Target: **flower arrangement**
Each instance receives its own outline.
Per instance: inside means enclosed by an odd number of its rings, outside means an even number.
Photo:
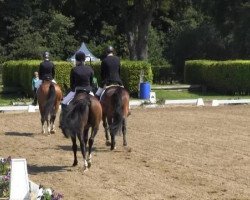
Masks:
[[[11,165],[11,157],[6,158],[8,159],[2,158],[0,158],[0,199],[9,199],[10,195],[10,183]],[[54,191],[55,190],[48,189],[50,188],[44,189],[40,184],[38,194],[35,195],[34,199],[39,200],[63,200],[63,195]]]
[[[10,167],[11,157],[6,158],[8,159],[1,158],[0,161],[0,198],[9,198],[10,194]]]
[[[38,200],[61,200],[63,199],[63,195],[54,191],[54,190],[49,189],[51,188],[42,188],[44,187],[40,185],[38,194],[37,199]]]

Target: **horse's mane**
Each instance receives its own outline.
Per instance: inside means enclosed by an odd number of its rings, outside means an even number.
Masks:
[[[68,106],[66,116],[65,116],[63,124],[64,124],[64,128],[67,130],[66,133],[68,136],[69,134],[74,137],[75,137],[75,134],[81,132],[87,124],[88,122],[89,113],[90,99],[89,95],[86,95],[82,97],[78,98],[78,95],[80,95],[83,93],[80,93],[76,95],[76,96]]]

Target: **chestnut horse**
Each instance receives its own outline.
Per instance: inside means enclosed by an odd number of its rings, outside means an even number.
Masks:
[[[44,80],[40,87],[39,87],[37,92],[37,96],[39,107],[41,117],[42,129],[42,133],[46,133],[45,126],[45,120],[47,124],[47,130],[48,134],[52,134],[55,133],[55,127],[54,123],[56,118],[56,115],[60,105],[63,95],[60,86],[56,84],[49,80]]]
[[[127,118],[129,114],[129,99],[130,97],[128,91],[124,88],[120,86],[112,85],[113,86],[108,86],[104,93],[101,97],[100,101],[102,106],[103,112],[103,126],[105,130],[106,144],[106,145],[110,145],[111,143],[111,150],[115,149],[115,137],[122,129],[123,137],[123,145],[127,147],[126,134]],[[109,131],[110,133],[111,138],[111,142],[110,144],[109,137]]]
[[[70,136],[72,141],[72,148],[74,155],[74,159],[73,166],[76,166],[78,164],[77,155],[77,148],[76,137],[80,142],[80,146],[84,162],[84,171],[88,169],[91,166],[92,148],[94,141],[94,139],[99,129],[99,126],[102,119],[102,108],[100,102],[93,96],[83,91],[77,91],[74,98],[66,108],[66,114],[62,117],[61,128],[63,133],[66,137]],[[88,141],[88,158],[86,157],[87,145]],[[89,128],[91,128],[91,133],[90,138],[88,132],[89,132]]]

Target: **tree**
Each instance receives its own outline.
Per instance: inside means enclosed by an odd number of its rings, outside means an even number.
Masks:
[[[85,41],[92,41],[94,40],[89,38],[94,38],[96,45],[101,45],[111,43],[120,50],[118,52],[124,56],[128,53],[131,60],[141,60],[148,59],[148,36],[151,23],[154,18],[154,14],[157,9],[162,9],[167,12],[168,7],[170,0],[126,0],[128,1],[120,0],[113,1],[111,0],[106,0],[104,4],[101,0],[90,1],[85,1],[68,1],[68,6],[70,3],[72,9],[75,7],[82,9],[77,9],[73,16],[75,16],[77,29],[85,36]]]
[[[0,30],[0,41],[4,48],[8,58],[11,59],[36,58],[36,59],[41,58],[42,52],[46,50],[51,51],[55,58],[60,59],[64,59],[68,58],[74,48],[75,50],[76,41],[70,33],[71,29],[74,27],[73,20],[75,19],[63,15],[55,9],[60,9],[65,1],[58,1],[56,4],[53,0],[46,3],[42,0],[30,1],[32,0],[18,0],[14,2],[10,0],[7,0],[0,3],[0,16],[2,17],[0,20],[0,25],[3,29]]]
[[[129,51],[130,53],[130,59],[133,60],[141,60],[148,59],[148,39],[149,29],[154,18],[153,14],[157,9],[161,8],[162,5],[166,6],[169,1],[167,0],[166,1],[160,0],[146,0],[148,1],[140,0],[128,0],[128,5],[124,8],[126,8],[126,13],[123,14],[125,25],[125,33],[127,37]]]

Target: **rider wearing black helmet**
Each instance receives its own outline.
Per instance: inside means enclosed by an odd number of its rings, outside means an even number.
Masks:
[[[85,65],[85,56],[84,52],[80,51],[78,51],[75,56],[76,64],[76,66],[75,67],[71,69],[70,76],[70,88],[71,90],[66,97],[65,96],[62,102],[62,104],[68,105],[67,104],[73,99],[76,90],[83,90],[89,93],[93,92],[92,91],[92,89],[94,73],[93,69],[89,66]]]
[[[50,80],[54,79],[55,74],[55,70],[54,65],[49,59],[49,52],[45,51],[43,55],[44,61],[40,63],[39,70],[39,78],[42,80]]]
[[[39,74],[39,80],[36,85],[37,85],[37,91],[38,89],[42,83],[42,81],[46,80],[50,80],[55,83],[57,82],[54,80],[55,74],[55,67],[53,63],[49,59],[50,55],[48,51],[46,51],[43,53],[43,57],[44,61],[40,63],[38,72]]]
[[[114,49],[112,46],[108,46],[106,49],[106,54],[107,56],[102,60],[101,67],[101,79],[102,87],[104,87],[115,84],[117,85],[117,84],[122,86],[123,85],[122,81],[120,77],[120,59],[116,56],[114,54]],[[99,97],[102,93],[104,89],[99,87],[97,93],[96,91],[96,96]]]

